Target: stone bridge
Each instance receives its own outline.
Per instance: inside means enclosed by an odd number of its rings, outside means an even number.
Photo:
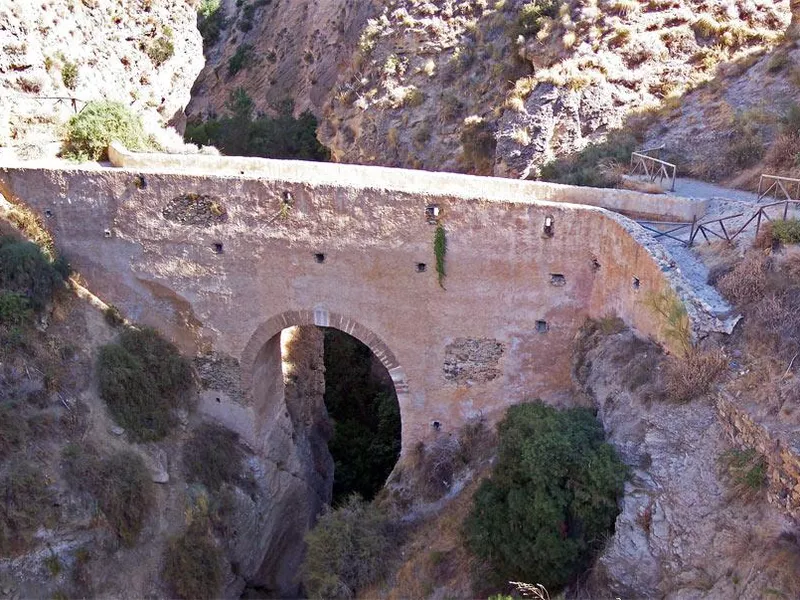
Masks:
[[[536,397],[555,402],[570,389],[570,363],[573,339],[586,318],[616,314],[642,334],[664,341],[664,323],[645,300],[674,288],[687,306],[696,330],[713,329],[719,324],[707,315],[663,250],[629,219],[601,207],[690,218],[694,208],[679,198],[451,174],[304,162],[201,156],[141,155],[112,148],[114,166],[26,163],[0,168],[0,192],[9,202],[26,206],[38,214],[90,289],[133,321],[156,326],[188,353],[212,356],[230,370],[202,394],[200,409],[228,424],[258,447],[267,421],[274,418],[282,392],[280,332],[289,326],[310,324],[338,328],[365,342],[388,369],[396,387],[401,410],[403,455],[418,443],[454,430],[466,420],[480,414],[494,421],[508,405]],[[439,286],[433,245],[436,222],[443,224],[447,234],[446,277]]]

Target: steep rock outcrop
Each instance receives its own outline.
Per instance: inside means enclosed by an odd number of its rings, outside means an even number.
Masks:
[[[681,0],[649,3],[575,0],[553,3],[552,16],[534,19],[526,11],[527,2],[510,0],[503,3],[449,1],[435,4],[404,0],[384,1],[381,13],[364,27],[357,56],[342,77],[324,112],[318,136],[338,161],[502,175],[512,177],[535,177],[544,163],[604,139],[609,130],[621,127],[630,113],[672,102],[687,90],[714,77],[718,64],[742,60],[777,42],[790,22],[789,0],[773,2]]]
[[[188,116],[200,118],[223,113],[231,90],[242,87],[253,100],[255,111],[264,112],[287,98],[293,99],[297,112],[308,109],[317,114],[328,100],[341,71],[349,65],[363,27],[373,12],[378,0],[353,2],[346,0],[250,0],[235,3],[231,0],[222,4],[218,18],[224,19],[225,26],[217,42],[206,50],[207,63],[198,78],[192,91],[192,100],[187,109]],[[243,58],[242,68],[234,74],[230,68],[230,61],[238,52]]]
[[[193,2],[177,0],[48,0],[40,3],[11,1],[0,4],[0,146],[41,145],[58,140],[60,127],[86,101],[104,98],[121,102],[143,115],[151,130],[168,123],[182,124],[183,109],[190,99],[190,89],[203,64],[202,41],[196,26],[196,9]],[[77,98],[77,102],[55,99],[51,97]]]
[[[281,597],[296,597],[299,592],[298,570],[304,554],[304,535],[325,505],[330,503],[333,483],[333,460],[326,445],[332,433],[324,403],[323,333],[312,326],[291,328],[282,333],[283,400],[279,406],[270,407],[264,423],[259,448],[253,448],[247,462],[255,490],[237,489],[226,523],[223,540],[229,560],[235,567],[235,576],[228,581],[225,597],[238,597],[245,587],[251,586]]]
[[[735,496],[722,473],[718,457],[731,448],[712,402],[701,399],[680,405],[649,397],[652,389],[647,382],[661,369],[661,352],[656,346],[636,339],[629,330],[593,339],[583,357],[579,378],[585,390],[593,396],[610,442],[614,444],[631,470],[614,536],[610,539],[595,568],[593,584],[615,596],[685,598],[714,597],[761,598],[769,588],[795,598],[800,591],[795,573],[800,561],[796,525],[763,499],[763,490],[754,500]]]

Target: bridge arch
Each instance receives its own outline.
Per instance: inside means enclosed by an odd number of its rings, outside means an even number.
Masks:
[[[334,328],[350,335],[366,345],[388,371],[394,386],[400,411],[401,429],[401,457],[406,450],[405,437],[409,406],[409,390],[405,372],[395,355],[381,338],[366,327],[349,317],[320,308],[312,310],[286,311],[272,317],[260,325],[251,336],[242,353],[240,361],[243,387],[246,392],[260,407],[255,411],[265,417],[276,403],[273,399],[282,394],[282,390],[275,387],[282,385],[270,373],[274,374],[276,366],[280,360],[280,333],[288,327],[310,325]]]

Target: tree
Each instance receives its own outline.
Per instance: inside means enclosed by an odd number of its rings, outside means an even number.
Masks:
[[[585,569],[613,527],[618,512],[617,499],[622,492],[626,471],[612,446],[604,442],[602,428],[589,409],[574,409],[559,411],[539,403],[512,406],[499,427],[500,441],[497,464],[491,478],[482,485],[476,494],[473,508],[465,524],[465,533],[469,547],[491,564],[498,583],[514,580],[542,584],[552,591],[563,587]]]

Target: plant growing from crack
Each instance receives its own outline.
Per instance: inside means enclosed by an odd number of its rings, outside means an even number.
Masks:
[[[434,238],[434,251],[436,262],[436,269],[438,277],[438,282],[441,288],[445,289],[443,282],[446,276],[445,267],[445,259],[447,248],[447,242],[445,229],[441,222],[437,222]]]
[[[687,310],[684,304],[672,289],[665,292],[649,294],[645,302],[652,311],[663,318],[665,322],[664,334],[667,339],[677,343],[685,356],[692,349],[691,326]]]

